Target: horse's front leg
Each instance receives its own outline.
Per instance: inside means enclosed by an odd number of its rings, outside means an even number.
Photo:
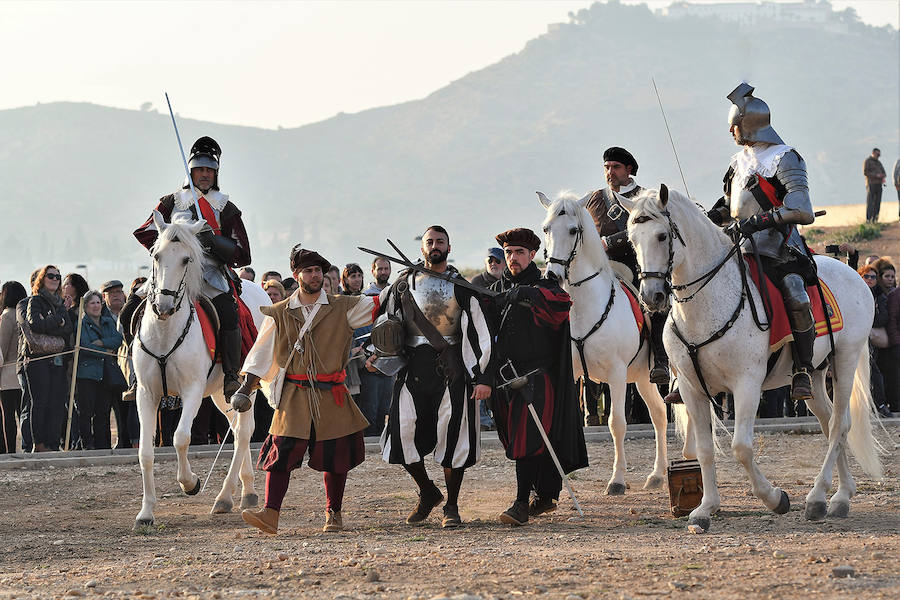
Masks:
[[[182,386],[181,390],[182,408],[182,413],[173,436],[173,445],[176,451],[177,463],[176,479],[184,493],[195,496],[200,491],[201,485],[200,477],[193,473],[190,467],[187,453],[191,438],[191,428],[202,401],[203,388],[197,384],[189,386]]]
[[[154,395],[142,385],[138,385],[136,400],[140,426],[139,460],[142,476],[143,492],[142,507],[136,518],[134,530],[154,524],[154,511],[157,501],[154,476],[154,438],[156,430],[158,403]]]
[[[735,418],[734,433],[732,441],[732,449],[734,457],[746,470],[750,479],[752,491],[764,504],[768,508],[778,514],[784,514],[788,512],[790,504],[787,494],[779,488],[772,485],[759,468],[754,459],[753,440],[755,418],[759,400],[761,387],[760,382],[750,381],[734,387]]]
[[[703,393],[696,389],[687,381],[683,380],[680,387],[683,400],[689,419],[689,429],[693,432],[698,461],[700,465],[703,488],[703,493],[700,505],[689,514],[688,526],[698,526],[703,533],[709,529],[711,515],[718,511],[720,507],[720,497],[717,486],[717,478],[714,453],[715,452],[709,402]]]
[[[249,498],[247,491],[242,495],[241,509],[258,505],[258,497],[252,498],[256,495],[253,486],[253,472],[249,454],[249,446],[254,424],[254,417],[252,408],[244,413],[229,412],[230,407],[221,392],[217,392],[212,395],[217,408],[229,419],[231,430],[234,434],[234,448],[228,472],[223,482],[222,488],[216,498],[211,513],[216,514],[229,513],[233,508],[233,496],[237,488],[238,477],[240,474],[244,490],[248,489],[248,483],[244,475],[245,470],[249,470]]]
[[[665,404],[656,385],[651,383],[649,379],[649,371],[641,373],[640,377],[636,382],[638,390],[648,409],[655,433],[656,447],[656,452],[653,470],[646,479],[644,489],[657,489],[664,486],[667,463],[667,420]]]
[[[612,474],[605,491],[606,495],[624,495],[626,490],[625,479],[626,461],[624,451],[624,442],[627,426],[625,415],[626,369],[622,366],[608,371],[608,382],[611,405],[608,426],[613,439],[615,452]]]

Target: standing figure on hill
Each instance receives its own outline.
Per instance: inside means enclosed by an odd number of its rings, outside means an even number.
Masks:
[[[886,179],[886,172],[880,160],[881,151],[877,148],[873,148],[871,155],[865,159],[863,167],[863,174],[866,179],[866,187],[867,191],[866,204],[866,221],[870,223],[874,223],[878,221],[882,196],[882,189]]]
[[[238,318],[238,309],[235,296],[241,282],[233,269],[250,264],[251,260],[249,242],[239,209],[220,191],[218,177],[221,153],[220,145],[212,138],[204,136],[198,139],[191,148],[188,165],[194,186],[200,195],[197,201],[201,214],[197,215],[190,183],[185,181],[180,190],[161,198],[156,208],[167,223],[180,219],[204,219],[209,227],[198,235],[205,251],[203,295],[210,299],[217,311],[220,323],[219,339],[224,377],[224,392],[226,397],[232,397],[239,385],[238,377],[242,341]],[[158,235],[152,216],[134,232],[135,238],[149,250],[156,241]],[[134,306],[123,308],[122,314],[131,316]]]
[[[806,286],[816,284],[816,270],[796,227],[814,222],[814,213],[809,195],[806,165],[799,153],[783,141],[771,126],[769,107],[764,101],[752,95],[754,88],[743,82],[726,97],[732,102],[728,121],[733,139],[742,149],[733,156],[724,179],[724,194],[708,213],[712,222],[729,227],[731,234],[744,236],[741,248],[744,254],[759,253],[765,275],[778,287],[782,294],[793,337],[794,360],[791,397],[795,404],[812,400],[811,378],[814,342],[816,335],[813,316]]]
[[[636,256],[632,245],[629,241],[626,229],[628,211],[623,208],[617,197],[633,198],[645,190],[632,179],[637,174],[638,164],[630,152],[620,147],[609,147],[603,154],[605,176],[608,186],[592,193],[585,207],[592,216],[613,267],[619,277],[637,287],[639,270]],[[668,312],[650,313],[651,337],[654,363],[650,375],[651,382],[660,385],[668,384],[670,375],[667,356],[662,341],[662,333]]]
[[[493,317],[496,342],[489,369],[493,376],[494,389],[492,399],[498,434],[506,450],[506,456],[516,462],[517,495],[513,505],[499,516],[501,522],[513,525],[524,525],[530,517],[554,511],[562,486],[562,480],[529,409],[529,405],[533,406],[566,474],[588,465],[587,455],[573,377],[569,322],[570,298],[555,279],[544,279],[533,260],[541,241],[530,229],[518,228],[496,235],[497,242],[504,248],[506,266],[501,278],[490,287],[505,294],[495,299],[496,313]],[[533,491],[537,494],[528,504]]]
[[[430,453],[443,468],[447,491],[442,527],[455,528],[462,524],[458,508],[458,497],[465,470],[480,459],[479,403],[490,395],[490,377],[485,372],[490,356],[491,340],[486,320],[476,293],[450,281],[408,269],[386,291],[384,310],[372,331],[372,342],[380,356],[404,356],[407,363],[398,371],[386,427],[382,435],[383,459],[391,464],[402,464],[419,488],[417,505],[405,521],[410,524],[420,524],[444,499],[442,492],[429,477],[423,458]],[[427,269],[462,279],[457,270],[448,264],[447,259],[451,248],[447,231],[438,224],[427,228],[422,237],[422,252]],[[392,326],[398,328],[396,335],[385,335]]]

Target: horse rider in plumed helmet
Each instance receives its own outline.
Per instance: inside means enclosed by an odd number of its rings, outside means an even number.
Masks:
[[[797,229],[797,225],[808,225],[814,222],[814,213],[809,194],[806,164],[794,147],[786,145],[770,124],[770,110],[766,103],[753,95],[754,88],[742,82],[727,97],[732,103],[728,119],[730,131],[741,150],[733,156],[724,179],[724,195],[709,212],[710,218],[719,225],[726,225],[727,232],[744,237],[741,246],[743,254],[758,253],[765,274],[781,290],[792,332],[794,360],[791,397],[795,403],[812,399],[811,378],[813,367],[813,346],[816,336],[814,320],[806,286],[816,284],[816,270]]]
[[[218,177],[222,152],[218,143],[209,136],[198,138],[191,148],[188,165],[192,182],[198,194],[197,204],[201,214],[197,214],[192,191],[186,177],[180,189],[161,198],[156,208],[167,222],[183,219],[197,220],[203,218],[209,227],[200,232],[198,238],[205,250],[202,294],[211,300],[217,311],[220,323],[219,341],[224,377],[224,394],[229,399],[239,388],[238,376],[241,356],[241,337],[235,293],[239,292],[239,280],[233,269],[250,264],[251,259],[249,242],[239,209],[220,191]],[[149,250],[156,241],[158,235],[152,216],[133,233],[139,242]],[[123,329],[128,330],[130,317],[140,299],[133,296],[122,312]]]

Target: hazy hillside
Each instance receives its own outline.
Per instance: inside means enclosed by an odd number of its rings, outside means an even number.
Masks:
[[[474,265],[496,232],[512,226],[537,226],[542,215],[533,191],[552,193],[564,188],[584,192],[602,185],[602,150],[611,144],[629,147],[640,162],[639,182],[654,186],[660,181],[682,188],[650,79],[656,77],[691,194],[707,205],[720,195],[722,175],[735,148],[727,132],[728,91],[747,78],[773,108],[773,125],[786,141],[796,146],[809,164],[815,204],[823,205],[864,200],[861,163],[874,145],[881,147],[888,170],[896,158],[900,136],[899,40],[897,30],[868,27],[836,14],[845,32],[836,33],[783,23],[743,29],[712,18],[671,19],[641,7],[598,4],[530,43],[520,52],[414,102],[334,118],[295,129],[276,131],[181,120],[182,135],[187,144],[201,134],[213,135],[224,147],[221,185],[244,210],[258,268],[285,267],[287,249],[298,241],[319,249],[337,263],[364,259],[354,245],[382,247],[387,236],[414,252],[414,238],[428,223],[439,222],[449,227],[456,263]],[[147,259],[130,235],[159,197],[179,186],[182,168],[167,115],[82,104],[57,103],[0,112],[0,189],[6,222],[0,244],[0,266],[20,277],[37,262],[90,263],[92,283],[107,271],[129,276]]]

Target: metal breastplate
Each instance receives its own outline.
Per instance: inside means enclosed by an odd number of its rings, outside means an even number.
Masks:
[[[421,274],[416,274],[415,287],[410,286],[410,291],[414,300],[424,315],[450,343],[458,343],[460,339],[460,320],[461,308],[455,297],[454,285],[447,281]],[[429,342],[408,316],[405,320],[407,326],[406,345],[411,346],[418,346]]]
[[[739,188],[737,178],[733,178],[732,183],[732,189],[730,201],[730,209],[732,217],[738,220],[746,219],[760,213],[764,212],[759,203],[747,188]],[[785,259],[786,255],[783,247],[785,238],[779,227],[755,232],[752,237],[756,244],[756,249],[761,255],[779,259]],[[788,242],[792,245],[802,248],[796,228],[792,226]],[[753,252],[753,246],[748,238],[741,243],[743,253],[749,253]]]

